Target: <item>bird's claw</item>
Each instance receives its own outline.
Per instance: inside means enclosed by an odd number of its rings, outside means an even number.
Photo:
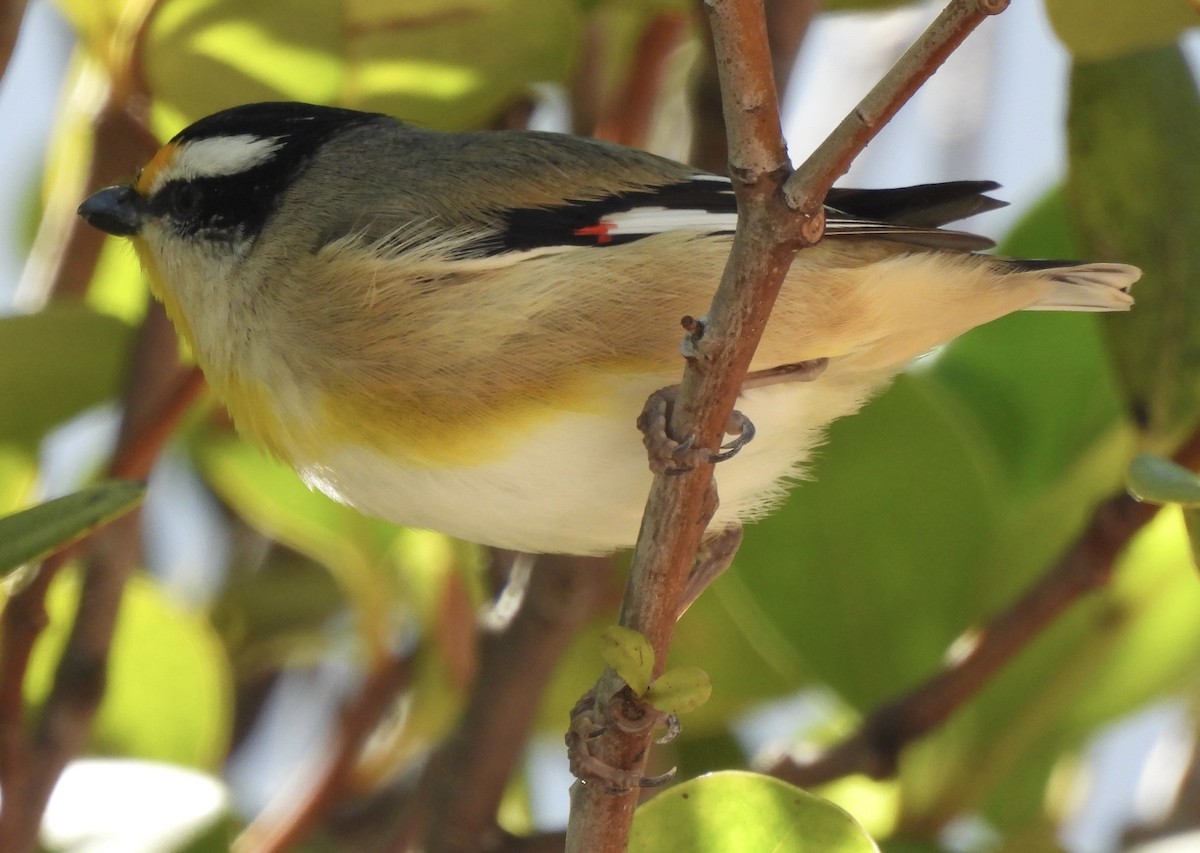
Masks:
[[[660,721],[667,723],[667,733],[656,742],[666,743],[678,736],[680,729],[678,718],[674,715],[664,715],[632,696],[627,688],[621,692],[629,695],[614,697],[615,702],[625,704],[631,700],[650,713],[638,718],[615,712],[610,704],[609,715],[595,708],[595,691],[589,691],[572,710],[570,727],[565,737],[571,773],[583,784],[602,784],[608,792],[616,794],[626,793],[635,789],[661,786],[672,780],[677,772],[676,767],[656,776],[645,776],[641,772],[614,767],[593,754],[591,744],[611,729],[629,733],[638,733]]]
[[[729,421],[726,426],[726,434],[736,434],[735,439],[722,445],[717,453],[711,455],[709,461],[715,464],[732,458],[744,447],[752,441],[756,433],[756,429],[752,421],[739,411],[735,410],[731,414]]]
[[[722,445],[716,454],[695,446],[696,438],[694,433],[679,441],[668,435],[669,415],[678,391],[678,385],[658,391],[651,395],[636,424],[643,435],[643,441],[648,453],[650,468],[655,474],[680,475],[693,470],[701,464],[726,461],[734,456],[754,438],[756,428],[747,416],[735,410],[731,415],[724,432],[737,436],[734,440]]]

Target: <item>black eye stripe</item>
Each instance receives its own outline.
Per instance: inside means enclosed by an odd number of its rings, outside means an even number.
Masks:
[[[238,107],[204,118],[179,133],[173,141],[182,145],[190,141],[242,136],[275,140],[279,146],[253,167],[232,175],[200,177],[167,181],[148,201],[148,211],[169,223],[178,234],[216,240],[231,239],[252,240],[262,231],[291,183],[301,175],[320,146],[332,136],[351,127],[387,119],[378,115],[301,104],[265,103]]]

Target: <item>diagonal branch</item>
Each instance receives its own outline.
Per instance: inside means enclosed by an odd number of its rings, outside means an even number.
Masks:
[[[1139,502],[1123,492],[1106,500],[1096,508],[1086,528],[1050,569],[1009,606],[978,631],[978,639],[968,652],[904,695],[874,710],[852,736],[806,762],[784,756],[766,771],[772,775],[802,787],[810,787],[860,772],[879,780],[896,774],[902,748],[940,725],[988,683],[992,676],[1057,620],[1062,613],[1086,595],[1108,584],[1116,559],[1136,533],[1156,515],[1160,506]],[[1193,470],[1200,469],[1200,431],[1176,452],[1175,461]]]
[[[1007,6],[1007,0],[954,0],[926,33],[795,175],[791,176],[780,128],[762,0],[707,0],[729,138],[730,170],[738,200],[739,224],[728,263],[708,317],[693,326],[686,342],[687,364],[669,427],[672,437],[691,436],[695,447],[716,451],[755,350],[795,251],[820,239],[823,229],[822,203],[833,182],[874,135],[979,22]],[[656,476],[648,502],[621,613],[621,624],[644,633],[655,649],[657,676],[666,661],[681,593],[716,500],[711,464],[701,464],[685,476]],[[637,791],[612,794],[581,781],[573,786],[567,850],[623,851],[637,798]],[[611,725],[588,744],[591,756],[636,778],[644,767],[652,732],[626,733]],[[601,718],[624,683],[611,671],[604,672],[592,693],[591,711]]]
[[[789,206],[802,214],[816,215],[833,183],[848,170],[853,160],[983,20],[1006,10],[1011,0],[952,0],[919,38],[898,60],[888,73],[791,176],[784,190]]]

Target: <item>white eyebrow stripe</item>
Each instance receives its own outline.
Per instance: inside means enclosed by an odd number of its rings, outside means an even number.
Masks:
[[[282,145],[281,137],[261,137],[250,134],[239,134],[192,140],[181,145],[171,165],[160,173],[152,190],[156,190],[169,180],[188,180],[207,177],[220,177],[238,174],[249,170],[268,160]]]

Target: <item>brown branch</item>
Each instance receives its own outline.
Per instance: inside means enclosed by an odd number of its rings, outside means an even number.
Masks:
[[[895,775],[903,748],[944,722],[985,686],[994,674],[1027,646],[1075,602],[1108,583],[1117,557],[1137,532],[1153,518],[1160,508],[1156,505],[1138,502],[1123,492],[1099,504],[1082,533],[1046,573],[1012,604],[981,629],[968,652],[904,695],[872,712],[852,736],[809,761],[800,762],[785,756],[766,772],[799,786],[810,787],[860,772],[879,780]],[[1200,468],[1200,431],[1175,454],[1176,461],[1192,470]]]
[[[708,5],[729,140],[730,170],[739,204],[739,225],[727,266],[707,320],[698,324],[684,347],[690,353],[669,427],[671,436],[691,436],[695,447],[716,451],[750,362],[795,251],[820,239],[823,228],[822,203],[833,181],[882,126],[986,14],[1001,11],[1002,1],[982,11],[977,0],[956,0],[824,145],[791,178],[781,135],[761,0],[709,0]],[[621,613],[621,623],[646,635],[655,650],[657,675],[665,664],[682,589],[715,503],[711,464],[701,464],[688,474],[656,477],[648,502]],[[573,785],[567,851],[619,851],[625,848],[638,792],[611,793],[580,781]],[[588,743],[591,756],[617,770],[638,777],[645,765],[652,731],[627,733],[611,725]],[[581,709],[602,719],[624,685],[616,674],[606,670],[592,692],[593,700]]]
[[[817,215],[829,189],[837,179],[846,173],[855,157],[982,21],[1005,10],[1010,0],[952,0],[913,45],[900,57],[884,79],[869,92],[857,106],[795,172],[788,182],[784,191],[790,207],[803,214]],[[811,190],[822,186],[825,191],[818,195]]]
[[[709,10],[730,138],[730,159],[741,219],[727,265],[708,320],[690,336],[690,355],[668,429],[673,436],[694,436],[694,446],[716,451],[743,379],[797,244],[796,239],[778,230],[778,223],[790,223],[777,192],[789,168],[781,133],[761,1],[712,0]],[[649,497],[621,612],[621,624],[645,634],[656,652],[654,676],[660,674],[666,661],[680,601],[692,562],[716,503],[710,462],[680,476],[657,476]],[[624,851],[638,792],[611,793],[580,781],[572,787],[567,851]],[[644,768],[651,732],[627,733],[612,726],[589,745],[590,753],[608,766],[638,774]],[[605,671],[593,692],[596,713],[603,715],[624,684],[612,671]]]
[[[695,84],[693,114],[692,163],[705,170],[720,173],[728,168],[728,143],[722,107],[721,89],[716,67],[710,49],[706,54],[708,61],[702,62]],[[810,23],[821,5],[820,0],[767,0],[765,10],[773,73],[778,100],[783,100],[796,58]],[[703,36],[706,44],[711,48],[712,34],[705,18]]]
[[[0,629],[0,750],[0,792],[4,793],[0,807],[0,849],[15,849],[6,830],[10,813],[25,811],[15,798],[29,788],[28,777],[31,766],[31,745],[28,740],[24,712],[24,681],[34,644],[49,622],[45,606],[45,597],[51,582],[74,548],[47,559],[27,583],[11,595],[5,604]]]

